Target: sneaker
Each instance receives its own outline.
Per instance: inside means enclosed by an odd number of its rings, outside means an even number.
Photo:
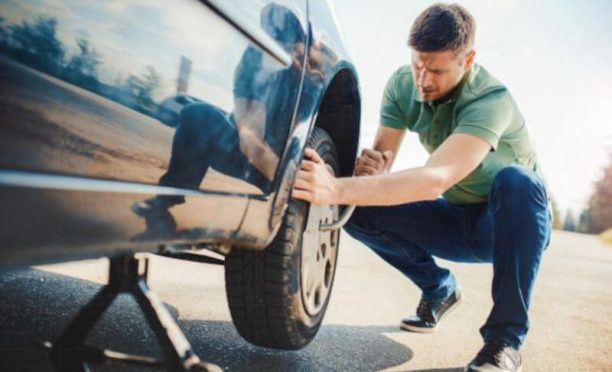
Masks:
[[[515,349],[503,341],[492,341],[486,343],[473,360],[468,365],[464,371],[467,372],[521,372],[521,357],[519,351]]]
[[[134,213],[142,217],[146,217],[158,214],[167,213],[167,210],[171,207],[182,202],[181,196],[157,196],[152,198],[142,201],[134,203],[131,208]]]
[[[401,320],[400,327],[402,329],[408,331],[423,333],[429,333],[434,332],[442,319],[452,310],[459,305],[462,299],[462,294],[459,285],[450,296],[443,300],[438,302],[433,302],[421,300],[416,311],[416,315]]]

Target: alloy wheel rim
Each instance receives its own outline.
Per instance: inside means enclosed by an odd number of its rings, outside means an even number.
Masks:
[[[324,205],[320,206],[310,204],[308,212],[308,219],[302,239],[301,256],[301,289],[303,302],[306,310],[311,316],[318,314],[322,309],[331,290],[336,264],[338,246],[338,230],[321,232],[319,228],[321,223],[330,223],[338,219],[338,205]],[[326,163],[329,171],[333,174],[333,169]]]

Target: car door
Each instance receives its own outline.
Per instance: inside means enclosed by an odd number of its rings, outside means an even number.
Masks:
[[[306,36],[306,0],[260,1],[134,0],[113,1],[47,0],[1,0],[0,5],[0,165],[0,183],[28,187],[15,204],[15,226],[3,230],[1,238],[18,247],[19,240],[33,246],[43,244],[32,233],[63,231],[63,235],[78,234],[81,239],[71,239],[72,244],[116,244],[141,240],[142,236],[133,233],[144,224],[129,210],[134,199],[144,199],[146,194],[166,193],[188,197],[186,205],[194,204],[173,214],[172,234],[144,234],[157,240],[228,239],[239,226],[249,198],[264,198],[269,194],[293,118],[299,88]],[[53,190],[53,208],[34,197],[30,186]],[[191,199],[207,200],[206,195],[215,195],[215,203],[190,204]],[[2,201],[13,204],[15,193],[2,190]],[[69,239],[57,236],[54,244],[63,246]],[[96,233],[83,233],[84,227],[91,228],[94,221]],[[102,198],[89,192],[111,192]],[[68,202],[65,198],[68,189],[74,194]],[[133,195],[117,197],[119,191]],[[146,220],[146,233],[153,225]]]

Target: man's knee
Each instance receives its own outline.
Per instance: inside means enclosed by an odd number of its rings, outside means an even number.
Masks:
[[[373,230],[371,214],[370,212],[371,208],[363,207],[356,207],[347,223],[342,227],[352,236],[354,236],[354,232],[361,232]]]
[[[491,191],[491,198],[501,198],[509,203],[520,202],[527,202],[536,196],[539,201],[546,202],[546,196],[543,183],[535,173],[519,165],[511,165],[503,168],[496,174]]]
[[[222,127],[226,126],[227,119],[224,113],[220,109],[215,106],[205,102],[198,102],[186,106],[182,109],[180,114],[179,125],[181,129],[195,132],[205,130],[209,133],[214,132],[217,127]]]

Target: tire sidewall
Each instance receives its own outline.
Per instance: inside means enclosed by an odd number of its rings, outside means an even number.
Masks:
[[[293,265],[294,269],[292,274],[296,276],[291,282],[296,286],[292,288],[293,298],[293,307],[296,311],[295,317],[304,338],[310,340],[316,333],[321,324],[331,297],[335,276],[338,259],[339,232],[335,234],[336,258],[334,262],[333,273],[330,284],[330,289],[323,305],[318,313],[314,315],[310,315],[306,309],[303,299],[301,286],[302,270],[301,262],[302,258],[302,237],[305,230],[308,218],[309,203],[291,198],[289,208],[295,208],[294,223],[298,226],[295,245],[296,251],[293,257]],[[321,158],[328,164],[330,164],[336,175],[339,171],[337,156],[334,145],[330,137],[321,129],[315,127],[314,131],[322,131],[323,133],[314,133],[310,137],[307,147],[315,149]]]

